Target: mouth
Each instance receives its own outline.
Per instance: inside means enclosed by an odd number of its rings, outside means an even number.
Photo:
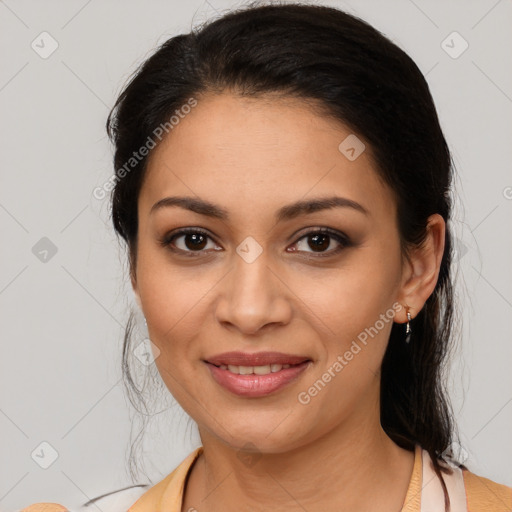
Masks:
[[[309,357],[272,352],[262,352],[254,354],[249,354],[238,352],[232,352],[219,355],[203,360],[208,367],[214,380],[224,388],[236,395],[246,397],[260,397],[275,393],[299,377],[309,366],[312,361]]]

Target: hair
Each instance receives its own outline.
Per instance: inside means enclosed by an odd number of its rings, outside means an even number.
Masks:
[[[418,443],[429,453],[445,494],[445,508],[450,509],[448,492],[441,472],[452,473],[441,461],[455,440],[456,429],[444,379],[444,368],[453,343],[454,295],[451,275],[452,237],[450,226],[451,202],[452,160],[426,80],[412,59],[382,34],[363,20],[335,8],[295,3],[263,5],[254,2],[208,22],[190,32],[167,39],[136,71],[118,98],[107,120],[107,132],[115,146],[114,167],[120,171],[151,135],[191,98],[226,92],[254,98],[278,97],[299,99],[314,107],[318,114],[337,120],[368,143],[378,176],[390,187],[397,205],[397,222],[403,257],[426,240],[428,216],[438,213],[446,223],[445,248],[435,289],[412,322],[412,341],[404,344],[404,326],[394,322],[381,368],[381,425],[395,443],[412,452]],[[145,156],[127,173],[119,175],[112,193],[112,219],[115,230],[127,244],[131,273],[135,269],[138,225],[137,201],[147,164]],[[133,325],[131,315],[126,329],[123,350],[123,374],[127,385],[137,394],[128,363],[130,336]]]

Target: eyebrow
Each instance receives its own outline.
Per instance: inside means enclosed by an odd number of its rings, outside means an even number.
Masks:
[[[311,214],[320,211],[340,207],[353,209],[369,216],[369,211],[359,203],[347,198],[336,196],[331,196],[307,200],[303,200],[295,202],[280,208],[277,212],[275,216],[277,222],[293,219],[302,215]],[[151,207],[150,214],[158,210],[168,207],[179,207],[205,216],[219,219],[225,221],[229,220],[229,214],[227,210],[208,201],[197,198],[185,196],[169,196],[158,201]]]

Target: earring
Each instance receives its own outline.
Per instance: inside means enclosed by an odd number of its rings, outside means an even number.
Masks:
[[[410,341],[412,330],[410,326],[411,316],[408,310],[407,313],[407,322],[405,334],[406,334],[405,341],[407,343],[411,342]]]

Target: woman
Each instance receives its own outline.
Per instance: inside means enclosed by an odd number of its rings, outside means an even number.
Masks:
[[[127,244],[133,290],[146,320],[158,371],[170,392],[198,425],[202,445],[157,485],[130,489],[93,501],[101,510],[164,511],[300,510],[317,511],[512,511],[512,489],[471,472],[452,455],[457,444],[454,423],[441,376],[451,339],[453,300],[451,273],[451,159],[426,82],[412,59],[368,24],[335,8],[289,4],[245,8],[227,15],[190,34],[171,38],[143,65],[119,97],[106,125],[115,145],[115,186],[112,199],[113,227]],[[128,326],[123,356],[126,362],[130,347]],[[45,505],[57,512],[65,507]]]

